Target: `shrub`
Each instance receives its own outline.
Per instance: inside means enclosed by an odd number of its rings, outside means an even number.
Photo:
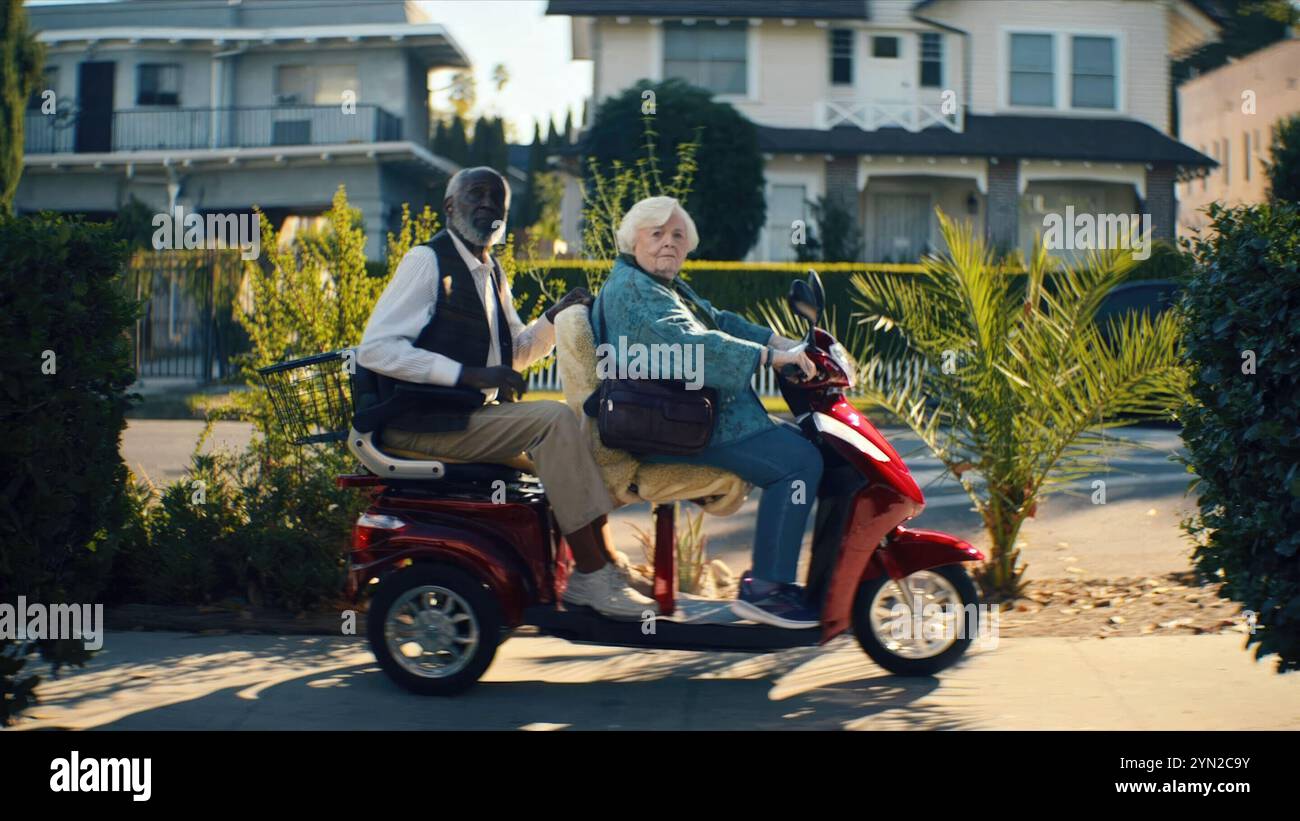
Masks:
[[[1198,261],[1180,306],[1186,318],[1185,349],[1194,377],[1191,400],[1181,413],[1190,467],[1198,474],[1199,513],[1183,524],[1198,543],[1194,559],[1200,572],[1225,581],[1220,593],[1256,613],[1256,628],[1246,645],[1257,644],[1256,657],[1277,653],[1279,672],[1300,667],[1300,420],[1300,205],[1280,204],[1225,209],[1217,204],[1209,208],[1213,232],[1193,243]]]
[[[43,214],[25,218],[0,217],[0,425],[6,434],[0,440],[0,457],[8,469],[0,500],[0,600],[19,593],[49,601],[91,601],[106,582],[111,557],[129,520],[128,473],[118,453],[129,400],[126,391],[134,380],[129,332],[137,307],[120,286],[125,245],[112,239],[112,227]]]
[[[588,159],[585,204],[598,206],[601,192],[592,191],[592,170],[618,162],[623,169],[644,164],[650,187],[634,186],[625,191],[621,211],[643,196],[663,193],[683,199],[688,191],[691,199],[687,207],[699,229],[700,245],[694,256],[709,259],[741,259],[757,240],[765,215],[763,164],[755,126],[729,104],[714,101],[708,92],[674,79],[655,84],[643,80],[600,104],[582,147]],[[598,257],[603,253],[584,242],[587,257]],[[699,147],[683,159],[680,147],[693,144]]]

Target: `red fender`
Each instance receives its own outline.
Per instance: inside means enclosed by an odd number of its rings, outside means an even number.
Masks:
[[[948,564],[985,560],[982,552],[966,541],[939,531],[897,527],[884,546],[877,551],[863,578],[870,579],[886,573],[893,579],[899,579],[918,571]]]

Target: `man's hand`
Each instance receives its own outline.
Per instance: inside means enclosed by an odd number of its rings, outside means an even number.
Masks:
[[[546,311],[545,315],[550,322],[554,323],[556,316],[565,309],[574,305],[582,305],[591,306],[594,300],[588,291],[584,288],[579,287],[572,290]]]
[[[457,384],[481,390],[495,388],[498,392],[498,399],[509,402],[522,397],[526,391],[526,383],[522,375],[505,366],[485,367],[462,366],[461,374]]]

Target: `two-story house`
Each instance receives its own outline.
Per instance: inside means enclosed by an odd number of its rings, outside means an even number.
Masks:
[[[639,81],[681,77],[730,103],[756,124],[766,170],[767,226],[750,259],[792,260],[791,223],[808,217],[806,203],[820,196],[834,197],[848,208],[862,231],[866,261],[912,261],[941,242],[934,208],[971,222],[1000,248],[1029,247],[1047,215],[1071,205],[1080,213],[1150,213],[1155,238],[1174,237],[1176,181],[1205,173],[1214,161],[1170,136],[1170,60],[1217,38],[1218,25],[1197,2],[1186,0],[550,0],[547,13],[572,16],[573,57],[594,62],[594,103]],[[573,207],[566,212],[566,240],[577,241]]]
[[[415,3],[398,0],[322,4],[300,0],[120,0],[113,2],[28,7],[29,24],[48,49],[44,83],[31,100],[26,118],[24,174],[15,201],[19,211],[56,210],[109,216],[134,197],[161,212],[246,213],[256,204],[279,228],[287,218],[309,218],[327,208],[339,184],[346,185],[350,202],[362,211],[372,260],[383,255],[384,231],[393,227],[403,201],[418,210],[456,165],[429,152],[429,73],[436,68],[469,66],[467,57],[443,26],[430,21]]]

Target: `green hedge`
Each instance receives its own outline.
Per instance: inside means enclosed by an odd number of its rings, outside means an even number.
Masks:
[[[1198,260],[1181,303],[1187,322],[1185,345],[1194,372],[1193,401],[1181,414],[1190,464],[1199,477],[1199,517],[1184,524],[1199,543],[1194,559],[1202,573],[1225,580],[1222,593],[1257,614],[1258,626],[1246,645],[1257,644],[1256,657],[1277,653],[1279,672],[1300,668],[1300,322],[1300,207],[1295,205],[1246,207],[1228,210],[1214,204],[1210,210],[1212,236],[1193,243]],[[1252,374],[1248,359],[1252,353],[1255,361]]]
[[[0,487],[0,600],[12,601],[17,594],[46,601],[91,602],[106,583],[112,556],[122,539],[133,534],[128,472],[118,452],[129,400],[126,392],[134,380],[129,332],[136,318],[136,306],[119,283],[127,246],[114,238],[113,227],[45,213],[26,217],[0,217],[0,431],[0,457],[7,475]]]

